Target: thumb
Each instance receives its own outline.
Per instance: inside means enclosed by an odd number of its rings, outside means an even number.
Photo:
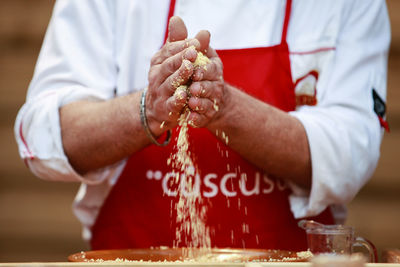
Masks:
[[[187,37],[187,29],[183,21],[180,17],[176,16],[173,16],[169,21],[168,32],[168,36],[167,40],[168,42],[172,42],[186,39]]]

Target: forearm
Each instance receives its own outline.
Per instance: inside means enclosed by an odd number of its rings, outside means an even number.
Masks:
[[[60,117],[62,140],[65,152],[72,166],[81,174],[116,162],[132,154],[151,143],[143,127],[140,116],[140,104],[142,92],[137,92],[129,95],[102,102],[78,102],[67,105],[60,109]],[[186,102],[186,94],[175,94],[175,89],[182,84],[186,84],[192,75],[193,71],[193,63],[198,55],[196,49],[208,46],[209,39],[202,40],[203,45],[196,39],[186,39],[187,35],[186,27],[180,18],[175,17],[170,20],[170,31],[167,43],[152,57],[148,78],[149,82],[145,102],[146,109],[145,114],[151,134],[156,137],[166,131],[174,128]]]
[[[223,109],[214,121],[207,126],[214,133],[223,131],[228,137],[228,145],[249,161],[262,169],[268,174],[276,177],[288,179],[306,188],[310,188],[311,184],[311,160],[307,137],[305,130],[302,125],[297,119],[282,111],[250,96],[227,84],[226,86]],[[218,136],[224,141],[221,134]]]
[[[60,119],[62,140],[65,153],[70,163],[78,173],[83,174],[89,171],[112,164],[119,161],[144,147],[149,141],[141,125],[139,109],[141,92],[137,92],[132,94],[107,101],[97,102],[82,101],[71,103],[60,108]]]

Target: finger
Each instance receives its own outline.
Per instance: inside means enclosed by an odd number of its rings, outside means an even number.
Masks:
[[[174,73],[180,68],[182,72],[182,79],[178,79],[180,76],[175,76],[174,84],[176,89],[180,84],[181,85],[183,81],[187,81],[186,72],[184,72],[185,69],[182,69],[182,65],[187,69],[185,70],[190,71],[189,75],[192,75],[193,71],[193,67],[191,62],[195,60],[197,53],[194,48],[191,47],[167,59],[161,64],[156,65],[152,66],[149,72],[149,84],[152,84],[157,87],[163,83]]]
[[[214,106],[213,102],[206,98],[192,97],[190,97],[187,104],[189,108],[193,111],[197,113],[206,115],[206,117],[212,116],[215,112],[216,111],[213,106]]]
[[[191,77],[193,72],[193,66],[191,62],[187,60],[183,60],[181,65],[178,70],[173,73],[162,83],[160,87],[161,87],[165,95],[169,96],[173,95],[178,87],[187,83]]]
[[[189,61],[188,64],[196,60],[197,54],[197,53],[195,49],[196,48],[190,47],[183,51],[165,60],[161,65],[161,75],[164,76],[169,76],[173,73],[182,65],[183,61]]]
[[[192,83],[189,88],[189,91],[192,96],[199,97],[204,97],[208,98],[210,95],[210,90],[208,90],[206,91],[205,87],[207,87],[206,83],[210,83],[210,81],[204,81],[198,82],[198,81]]]
[[[168,36],[167,41],[170,42],[174,42],[179,40],[183,40],[187,38],[187,29],[185,25],[185,24],[181,18],[177,16],[172,16],[169,21],[168,32]]]
[[[208,124],[210,120],[209,117],[205,116],[204,114],[200,114],[196,112],[190,112],[189,116],[188,117],[188,124],[193,127],[196,128],[204,127]]]
[[[168,58],[180,52],[181,52],[189,47],[194,46],[198,50],[200,46],[200,42],[196,39],[188,39],[186,40],[178,41],[170,43],[166,43],[159,51],[154,54],[151,60],[151,65],[155,65],[160,64],[166,60]]]
[[[189,88],[189,91],[190,95],[197,97],[203,98],[207,98],[213,101],[215,100],[213,99],[221,99],[222,95],[223,95],[222,86],[223,84],[219,82],[206,81],[202,81],[198,82],[199,81],[195,82],[192,82],[192,83]]]
[[[177,90],[171,97],[167,99],[166,104],[167,109],[169,118],[173,120],[178,118],[182,112],[183,108],[187,105],[187,101],[188,95],[185,89],[181,89],[183,90]]]
[[[209,46],[210,40],[210,32],[209,32],[205,30],[201,30],[196,34],[195,39],[197,39],[198,40],[200,44],[199,51],[203,52],[205,55],[207,51]]]
[[[219,58],[218,54],[217,54],[216,50],[211,47],[209,47],[206,52],[206,56],[210,58],[210,59],[213,58],[217,57]]]
[[[218,81],[223,79],[223,66],[222,62],[219,57],[214,57],[204,67],[196,68],[193,74],[193,80],[196,81],[207,80],[214,81]]]

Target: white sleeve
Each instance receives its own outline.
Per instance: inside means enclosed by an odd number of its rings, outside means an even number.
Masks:
[[[88,174],[83,177],[77,174],[70,165],[64,152],[62,143],[59,116],[59,108],[68,103],[79,100],[101,101],[113,97],[117,70],[114,58],[114,51],[113,8],[112,1],[105,1],[58,0],[55,5],[49,25],[28,92],[26,102],[20,110],[15,123],[15,134],[20,154],[34,174],[44,179],[64,181],[79,181],[87,183],[97,183],[107,178],[108,174],[113,172],[111,167]]]
[[[351,9],[344,13],[332,66],[329,71],[321,71],[319,80],[324,82],[317,85],[317,92],[318,104],[314,107],[304,106],[291,114],[299,119],[304,125],[310,146],[312,165],[312,185],[311,192],[295,191],[290,197],[291,208],[296,218],[316,215],[331,205],[344,205],[351,201],[360,189],[372,175],[376,167],[380,152],[380,146],[383,134],[378,117],[374,111],[374,103],[371,90],[376,90],[382,99],[386,99],[387,58],[390,39],[390,28],[386,5],[383,0],[351,1]]]

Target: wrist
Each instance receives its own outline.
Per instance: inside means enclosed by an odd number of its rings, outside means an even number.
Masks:
[[[163,123],[160,123],[155,120],[150,116],[150,121],[147,113],[146,104],[147,88],[146,88],[142,91],[140,101],[140,117],[141,123],[146,134],[152,143],[158,146],[164,146],[168,145],[171,139],[172,132],[169,129],[167,132],[167,136],[165,140],[161,143],[156,139],[163,133],[162,124]]]

